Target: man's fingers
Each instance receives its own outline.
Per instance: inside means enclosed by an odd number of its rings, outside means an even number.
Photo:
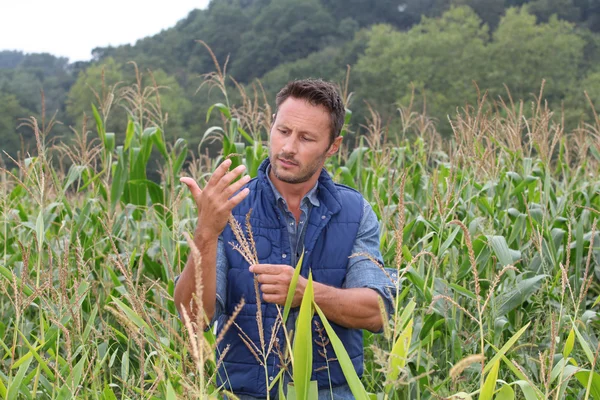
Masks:
[[[257,279],[259,283],[264,284],[275,284],[279,282],[279,280],[278,275],[264,273],[257,275]]]
[[[224,177],[227,172],[230,166],[232,161],[230,159],[226,159],[228,160],[223,161],[216,169],[207,183],[207,185],[215,185]]]
[[[240,165],[234,169],[223,176],[216,184],[216,190],[219,192],[225,191],[226,188],[240,175],[247,169],[244,165]]]
[[[200,196],[202,192],[197,183],[193,178],[187,177],[182,177],[181,179],[180,177],[180,182],[185,184],[189,189],[194,199],[197,204],[199,203]]]
[[[260,287],[260,288],[264,295],[265,294],[278,294],[280,291],[280,287],[279,285],[269,284],[262,284]]]
[[[235,193],[240,189],[246,184],[249,182],[250,178],[247,174],[240,179],[234,183],[229,186],[226,191],[226,192],[228,196],[229,197]]]
[[[284,306],[285,304],[285,299],[282,295],[278,294],[263,294],[262,298],[264,302],[268,303],[277,304]]]
[[[281,266],[270,264],[255,264],[250,267],[250,272],[252,272],[256,274],[264,274],[275,275],[280,273],[281,271]]]
[[[228,203],[228,207],[230,211],[247,197],[250,192],[249,188],[245,188],[238,193],[234,196],[229,199]]]

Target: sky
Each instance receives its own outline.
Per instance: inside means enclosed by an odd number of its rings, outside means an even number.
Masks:
[[[104,0],[97,2],[87,0],[0,0],[0,50],[20,50],[26,53],[46,52],[58,56],[69,58],[70,62],[90,60],[92,48],[99,47],[114,46],[128,43],[134,44],[136,40],[158,33],[162,30],[173,26],[195,8],[206,8],[210,0],[174,0],[157,2],[150,6],[154,2],[135,0]]]

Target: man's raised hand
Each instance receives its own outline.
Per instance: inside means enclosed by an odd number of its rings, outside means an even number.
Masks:
[[[240,203],[249,193],[249,189],[239,190],[251,179],[248,175],[243,176],[242,178],[233,183],[232,182],[245,171],[245,166],[241,165],[228,172],[232,160],[226,160],[219,165],[203,189],[200,188],[194,179],[186,177],[181,178],[180,181],[188,186],[197,206],[198,212],[198,217],[197,232],[207,237],[214,238],[219,236],[225,227],[232,209]]]

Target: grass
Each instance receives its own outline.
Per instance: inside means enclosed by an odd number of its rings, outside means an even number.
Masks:
[[[398,120],[385,126],[373,109],[370,120],[359,129],[357,144],[329,160],[327,167],[337,181],[361,190],[381,220],[381,248],[388,273],[398,281],[395,309],[384,335],[365,334],[366,371],[361,381],[367,391],[389,399],[494,398],[559,399],[600,399],[598,299],[600,295],[600,238],[597,231],[600,212],[600,120],[565,133],[560,116],[547,109],[541,92],[533,101],[492,101],[485,97],[451,117],[455,137],[443,138],[435,130],[435,122],[409,107],[399,109]],[[165,141],[161,119],[151,123],[151,116],[161,112],[157,88],[145,90],[136,83],[123,92],[125,104],[132,112],[126,134],[118,140],[103,129],[115,104],[101,103],[94,113],[94,140],[85,125],[73,146],[45,142],[49,127],[33,119],[27,121],[37,138],[37,154],[15,160],[18,168],[0,170],[0,397],[4,399],[62,398],[131,399],[217,398],[223,391],[215,385],[216,359],[213,350],[218,339],[210,332],[202,334],[180,322],[172,300],[175,275],[180,273],[191,249],[184,235],[194,232],[196,212],[193,202],[176,178],[186,173],[202,183],[224,156],[245,164],[252,175],[266,154],[266,133],[271,112],[259,87],[243,89],[241,105],[225,103],[215,106],[223,122],[205,135],[222,141],[221,156],[211,159],[199,154],[183,168],[188,151],[184,141]],[[204,78],[227,95],[225,67]],[[162,181],[159,185],[147,179],[147,167],[158,157]]]

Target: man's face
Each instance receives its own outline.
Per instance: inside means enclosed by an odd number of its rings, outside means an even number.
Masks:
[[[294,184],[304,183],[316,174],[319,174],[327,157],[333,155],[338,149],[342,138],[338,136],[330,146],[331,128],[330,115],[325,107],[312,105],[305,100],[289,97],[280,106],[270,132],[269,156],[273,173],[277,179],[284,182]]]

